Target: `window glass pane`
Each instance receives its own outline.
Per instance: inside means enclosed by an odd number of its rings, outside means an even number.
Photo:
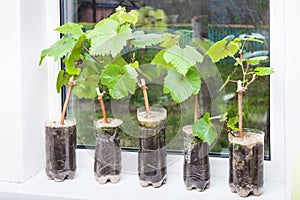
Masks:
[[[152,31],[168,30],[174,32],[179,30],[187,44],[194,37],[201,38],[202,46],[208,45],[207,41],[215,42],[231,34],[237,36],[244,34],[259,33],[265,37],[263,44],[255,43],[249,43],[246,47],[247,51],[264,51],[268,54],[270,48],[269,44],[269,0],[143,0],[61,0],[63,22],[72,21],[81,23],[88,29],[100,20],[109,16],[118,5],[125,6],[128,10],[133,9],[139,10],[141,18],[136,28],[152,27]],[[200,108],[199,112],[201,116],[207,111],[217,114],[225,111],[232,115],[237,115],[236,84],[227,84],[222,92],[217,91],[235,67],[233,60],[227,59],[218,63],[214,73],[212,68],[203,71],[205,79],[202,84],[199,104]],[[163,94],[162,76],[149,81],[149,100],[151,105],[159,104],[167,109],[168,115],[166,124],[168,149],[181,151],[183,147],[183,141],[181,127],[193,123],[193,97],[181,104],[176,103],[167,95]],[[250,86],[244,96],[243,102],[244,110],[244,127],[261,129],[266,133],[265,140],[265,152],[266,158],[270,158],[270,111],[269,107],[270,93],[269,77],[266,76],[258,79],[254,84]],[[123,147],[134,148],[138,147],[138,136],[136,116],[136,108],[143,105],[143,96],[141,90],[137,89],[135,94],[126,99],[114,100],[106,95],[105,100],[109,116],[120,118],[124,121],[124,132],[121,143]],[[91,146],[95,144],[93,132],[93,120],[102,117],[100,106],[97,99],[88,100],[73,98],[68,111],[68,116],[76,118],[78,126],[78,144]],[[217,142],[211,151],[217,155],[226,155],[228,146],[227,131],[223,123],[217,123],[219,130],[223,130]],[[136,58],[145,65],[145,70],[152,75],[156,73],[147,63],[154,57],[155,49],[136,52]],[[216,78],[221,77],[221,82],[216,83]],[[262,64],[268,67],[269,61]],[[130,54],[122,56],[129,58]]]

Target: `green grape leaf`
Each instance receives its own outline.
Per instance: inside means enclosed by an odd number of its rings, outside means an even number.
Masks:
[[[248,52],[243,53],[243,60],[244,60],[255,57],[263,56],[267,56],[269,55],[269,51],[263,50],[260,51]]]
[[[142,31],[136,31],[132,34],[132,38],[133,40],[131,41],[132,45],[138,48],[146,48],[146,47],[158,44],[162,41],[162,37],[161,34],[146,34]]]
[[[77,41],[73,47],[71,51],[63,61],[66,65],[68,67],[73,67],[75,63],[74,63],[75,61],[80,59],[80,57],[82,54],[82,48],[84,47],[82,47],[84,40],[85,42],[86,37],[87,36],[83,35],[79,37]]]
[[[260,40],[264,40],[265,38],[262,34],[256,33],[251,33],[251,35],[247,34],[242,34],[238,37],[241,38],[255,38]]]
[[[130,63],[129,66],[136,69],[137,68],[139,67],[139,62],[137,61],[133,62],[135,63]]]
[[[46,56],[53,57],[54,57],[55,62],[56,61],[60,59],[66,55],[68,53],[69,53],[76,43],[76,41],[74,38],[66,36],[63,36],[62,38],[55,43],[49,48],[42,50],[40,58],[39,65],[41,65],[43,61]]]
[[[79,75],[81,71],[81,69],[80,68],[76,68],[73,64],[73,66],[66,66],[65,69],[68,74],[73,75]]]
[[[102,56],[111,54],[113,58],[114,57],[121,52],[121,51],[127,43],[127,40],[131,39],[132,35],[130,25],[124,25],[120,26],[118,22],[114,20],[109,19],[104,22],[96,28],[95,29],[88,33],[87,38],[92,40],[91,41],[91,46],[90,50],[91,54],[96,55],[102,55]]]
[[[97,81],[91,80],[93,79],[88,79],[84,80],[78,80],[77,79],[76,84],[73,88],[73,93],[79,98],[92,98],[96,97],[96,89],[98,86]]]
[[[254,73],[258,76],[266,76],[274,73],[274,69],[273,68],[265,67],[258,67],[254,69],[255,72]]]
[[[258,39],[252,38],[237,38],[236,42],[237,41],[242,41],[240,40],[247,41],[256,42],[260,43],[264,43],[264,41]]]
[[[171,69],[174,68],[172,64],[171,63],[167,63],[164,58],[164,53],[165,55],[166,50],[162,49],[164,50],[159,51],[152,60],[151,63],[151,64],[156,65],[161,65],[162,69],[163,68]]]
[[[121,6],[119,6],[115,9],[117,13],[118,12],[122,12],[120,11],[126,12],[126,8]]]
[[[119,12],[118,16],[117,16],[120,23],[120,24],[129,23],[133,24],[134,26],[137,23],[139,15],[137,11],[135,10],[131,10],[131,11],[127,13],[126,11],[122,10],[120,11]]]
[[[240,47],[240,42],[231,41],[229,42],[226,40],[220,40],[212,45],[206,53],[212,60],[213,62],[217,62],[229,56],[234,56],[238,51]]]
[[[227,118],[228,112],[226,112],[222,114],[221,114],[220,118],[221,117],[219,121],[222,122],[226,122],[228,117]]]
[[[79,98],[94,98],[96,95],[96,87],[98,87],[98,83],[100,82],[100,76],[98,68],[91,64],[86,64],[84,68],[77,78],[76,80],[76,84],[74,85],[73,90],[74,94]]]
[[[174,101],[179,103],[184,101],[193,94],[197,94],[200,90],[201,84],[201,79],[200,75],[196,69],[194,68],[190,68],[186,75],[187,76],[184,76],[176,71],[174,70],[170,70],[164,80],[164,84],[163,89],[164,93],[166,94],[170,93],[171,96]]]
[[[161,42],[160,46],[163,47],[168,48],[172,47],[177,44],[178,44],[179,40],[179,36],[168,33],[164,33],[162,36],[163,41]]]
[[[251,65],[257,65],[262,61],[264,61],[268,59],[270,57],[266,56],[257,56],[259,57],[254,57],[247,59],[246,60],[247,63]]]
[[[65,73],[64,70],[60,70],[57,77],[56,83],[56,87],[57,93],[59,93],[62,87],[62,86],[66,85],[64,86],[68,85],[69,81],[72,76],[72,75]]]
[[[115,64],[121,66],[127,65],[128,64],[122,56],[119,56],[114,59],[113,60],[111,64]]]
[[[166,70],[174,69],[174,67],[171,63],[167,63],[164,59],[164,53],[167,51],[163,49],[164,50],[159,51],[152,60],[151,63],[152,65],[156,65],[157,72],[157,76],[160,76],[162,68],[163,69],[168,69]]]
[[[203,57],[196,49],[192,47],[187,45],[184,49],[181,48],[176,45],[172,47],[166,50],[166,51],[164,54],[164,58],[167,63],[172,63],[174,66],[177,72],[183,75],[185,75],[190,67],[194,66],[197,62],[201,63],[203,61]]]
[[[229,118],[227,122],[227,127],[233,130],[238,130],[238,129],[235,125],[237,124],[239,119],[238,120],[238,116],[234,116],[236,117]]]
[[[215,128],[210,119],[210,114],[207,112],[206,112],[203,117],[198,120],[192,125],[193,133],[194,136],[199,138],[201,141],[206,142],[210,145],[213,144],[213,143],[217,137],[218,136],[216,128]]]
[[[91,57],[91,55],[87,54],[85,55],[85,59],[83,63],[83,67],[85,68],[89,68],[94,71],[92,72],[95,74],[100,74],[101,72],[102,66]]]
[[[82,30],[83,26],[82,25],[70,22],[67,23],[55,29],[57,31],[63,34],[71,34],[73,38],[77,39],[83,34],[85,33]]]
[[[245,41],[249,41],[261,43],[264,43],[263,39],[264,41],[265,37],[264,36],[258,33],[252,33],[251,35],[245,34],[240,35],[237,39],[236,37],[236,41],[241,41],[241,40]]]
[[[108,86],[110,95],[115,99],[119,99],[128,96],[128,93],[134,94],[136,86],[136,82],[138,74],[137,74],[136,70],[128,65],[123,66],[119,66],[114,64],[111,64],[104,70],[101,76],[102,85],[103,84]]]

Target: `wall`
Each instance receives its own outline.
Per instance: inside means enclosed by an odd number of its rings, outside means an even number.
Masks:
[[[21,0],[10,0],[8,1],[0,1],[0,16],[2,28],[0,35],[0,42],[2,46],[1,53],[1,71],[2,75],[0,81],[1,100],[0,107],[1,112],[0,117],[0,131],[1,135],[0,146],[0,156],[1,160],[0,175],[0,180],[16,182],[22,182],[43,169],[44,163],[44,142],[43,123],[48,119],[50,114],[48,105],[50,101],[48,97],[49,90],[54,89],[54,86],[48,87],[48,76],[47,68],[38,66],[39,56],[41,49],[48,45],[47,27],[51,27],[48,22],[47,9],[50,1],[32,0],[23,1]],[[52,99],[57,99],[57,96],[52,95]]]
[[[297,146],[299,148],[300,139],[299,128],[299,119],[298,119],[300,111],[299,101],[300,97],[300,77],[300,67],[297,62],[299,57],[300,49],[299,51],[300,44],[300,40],[298,39],[299,31],[300,31],[299,24],[300,14],[299,10],[300,6],[300,2],[296,0],[286,0],[284,5],[285,13],[285,27],[282,27],[282,32],[284,32],[285,38],[284,53],[281,58],[285,60],[285,75],[286,79],[285,86],[285,104],[285,120],[281,123],[285,123],[285,131],[282,135],[282,139],[286,141],[286,149],[282,151],[286,151],[286,181],[287,189],[290,190],[292,182],[293,176],[294,171],[299,171],[300,169],[295,169],[294,167],[295,159],[300,159],[295,157],[295,151]],[[299,189],[299,186],[296,187]]]

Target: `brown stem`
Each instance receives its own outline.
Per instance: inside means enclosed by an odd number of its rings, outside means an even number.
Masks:
[[[198,94],[194,94],[194,121],[195,123],[198,119]]]
[[[141,86],[140,86],[143,92],[144,99],[145,103],[146,115],[146,117],[150,117],[150,110],[148,98],[147,91],[147,87],[145,83],[145,80],[143,79],[141,79]]]
[[[242,95],[243,91],[238,91],[238,112],[239,126],[238,124],[239,132],[239,137],[243,137],[242,126]]]
[[[237,82],[237,86],[238,100],[238,117],[239,123],[238,125],[239,137],[243,137],[242,126],[242,99],[243,91],[244,93],[245,89],[242,85],[241,81],[240,80]]]
[[[100,94],[98,94],[98,99],[100,103],[103,115],[104,124],[105,122],[107,125],[108,121],[106,111],[105,105],[103,99],[103,95],[106,93],[104,92]]]
[[[68,90],[66,98],[64,104],[61,116],[60,124],[63,125],[64,125],[64,121],[66,112],[70,98],[73,85],[75,84],[73,83],[75,82],[71,81],[68,86]]]

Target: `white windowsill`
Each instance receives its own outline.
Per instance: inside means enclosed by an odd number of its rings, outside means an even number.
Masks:
[[[93,173],[93,158],[92,153],[85,150],[80,150],[77,152],[78,158],[78,164],[77,175],[75,179],[62,182],[55,182],[47,179],[44,170],[23,184],[0,182],[0,199],[23,199],[27,200],[32,199],[83,199],[87,200],[92,199],[100,199],[105,200],[112,199],[141,199],[145,200],[149,199],[189,199],[189,200],[202,198],[203,199],[215,199],[230,200],[238,198],[237,194],[231,193],[228,186],[227,178],[218,178],[212,175],[211,182],[211,187],[203,192],[197,192],[196,190],[188,191],[185,188],[182,175],[183,157],[179,155],[168,155],[168,162],[167,183],[160,188],[156,189],[151,187],[144,188],[139,185],[139,181],[137,173],[137,153],[123,152],[122,155],[123,164],[122,165],[123,169],[120,182],[116,184],[108,183],[104,185],[99,184],[95,179]],[[265,181],[263,194],[259,197],[251,196],[246,199],[250,199],[281,200],[285,199],[285,186],[282,182],[276,181]],[[211,160],[211,174],[215,168]],[[228,168],[224,168],[224,175],[226,173]]]

